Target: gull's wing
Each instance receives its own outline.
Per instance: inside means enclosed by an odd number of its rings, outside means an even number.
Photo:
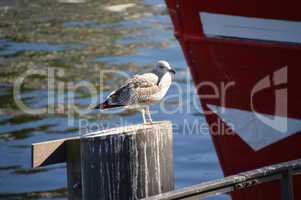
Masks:
[[[159,78],[156,74],[152,73],[144,73],[146,74],[136,75],[134,77],[142,78],[150,82],[151,83],[155,84],[156,85],[158,84]]]
[[[124,106],[138,104],[146,103],[150,100],[151,96],[159,92],[160,90],[156,83],[158,78],[154,77],[157,75],[153,75],[149,73],[147,74],[137,75],[127,81],[125,85],[114,91],[108,96],[106,100],[103,104],[103,108],[110,108],[120,106]]]
[[[158,80],[158,78],[156,75],[149,73],[146,74],[134,76],[130,82],[130,86],[132,84],[135,95],[137,99],[135,103],[145,103],[149,101],[152,96],[160,91],[160,89],[157,84]]]

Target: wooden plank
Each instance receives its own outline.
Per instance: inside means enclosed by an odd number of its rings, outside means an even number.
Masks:
[[[79,140],[79,137],[70,137],[72,138],[67,138],[56,140],[49,141],[37,143],[32,144],[31,148],[32,158],[32,168],[34,168],[48,165],[53,164],[66,162],[66,151],[65,142],[69,140],[75,140],[73,139]]]
[[[144,124],[129,126],[98,132],[81,138],[81,150],[82,175],[83,200],[103,200],[138,199],[172,190],[174,187],[173,162],[172,129],[172,124],[166,120],[162,122],[155,122],[151,124]]]

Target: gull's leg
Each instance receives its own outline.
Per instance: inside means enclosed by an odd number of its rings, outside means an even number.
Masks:
[[[142,115],[143,121],[145,123],[146,123],[145,110],[143,107],[140,111]]]
[[[146,110],[148,117],[149,120],[152,124],[152,119],[151,114],[149,109],[149,105],[148,107],[147,105]]]

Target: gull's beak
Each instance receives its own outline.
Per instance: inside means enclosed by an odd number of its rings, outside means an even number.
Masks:
[[[169,73],[176,74],[176,72],[172,69],[171,69],[167,71],[171,72]]]

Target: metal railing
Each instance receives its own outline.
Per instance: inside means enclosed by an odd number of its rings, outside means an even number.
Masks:
[[[247,188],[252,187],[259,184],[276,180],[280,180],[282,200],[294,200],[293,185],[292,176],[301,173],[301,159],[291,161],[268,166],[230,176],[220,179],[206,182],[188,187],[183,188],[172,191],[154,196],[146,198],[144,199],[151,200],[178,200],[176,199],[194,200],[211,196],[221,194],[223,194]]]

